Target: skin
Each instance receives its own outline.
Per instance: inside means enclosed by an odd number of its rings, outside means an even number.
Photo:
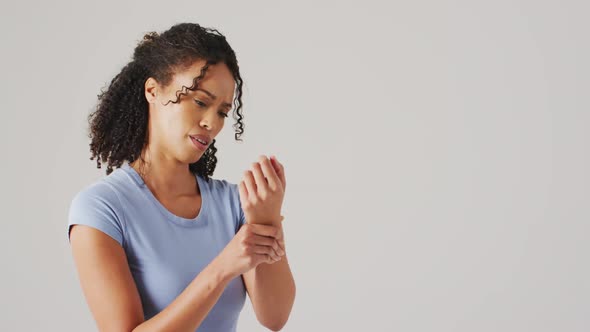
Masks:
[[[205,77],[200,81],[199,86],[217,96],[217,100],[212,100],[205,92],[186,90],[189,94],[181,96],[180,103],[172,103],[167,101],[176,99],[176,92],[183,86],[191,86],[193,79],[199,72],[205,61],[198,61],[188,69],[175,75],[171,84],[166,87],[161,87],[156,80],[150,77],[145,84],[145,96],[149,103],[149,109],[148,132],[149,140],[141,154],[146,163],[139,159],[130,165],[138,171],[142,171],[142,177],[152,192],[160,194],[162,198],[178,202],[179,206],[191,205],[196,206],[201,205],[197,198],[201,193],[195,192],[196,180],[188,168],[188,164],[199,160],[203,152],[195,148],[189,136],[191,134],[205,134],[214,139],[223,128],[226,119],[218,113],[228,114],[229,109],[222,107],[223,103],[231,103],[235,84],[230,71],[224,64],[210,66]],[[202,103],[208,107],[201,107]]]
[[[286,255],[282,224],[283,218],[280,214],[280,209],[284,195],[286,184],[284,167],[273,155],[270,160],[263,156],[259,156],[259,162],[252,164],[251,170],[246,171],[242,180],[239,184],[240,198],[241,204],[248,222],[277,226],[278,232],[277,240],[280,245],[280,249],[284,255],[283,259],[272,264],[261,264],[243,274],[243,278],[245,283],[257,317],[262,324],[274,331],[279,330],[285,325],[293,305],[296,288]]]
[[[70,238],[73,254],[83,291],[100,331],[194,331],[202,322],[221,295],[224,289],[233,278],[242,276],[256,315],[261,324],[273,331],[281,330],[288,318],[295,298],[295,284],[288,264],[280,210],[286,185],[284,167],[275,157],[260,156],[250,169],[245,171],[239,186],[241,202],[247,222],[214,260],[206,266],[171,304],[149,320],[144,321],[141,301],[129,268],[124,249],[113,239],[96,229],[83,225],[72,226]],[[166,102],[177,99],[175,93],[183,86],[191,86],[193,78],[198,76],[205,61],[197,61],[192,66],[174,75],[172,83],[165,88],[151,77],[145,83],[145,97],[149,103],[148,142],[141,153],[145,162],[138,159],[130,165],[139,172],[153,195],[172,213],[189,219],[197,216],[201,207],[201,195],[194,175],[189,171],[188,164],[198,161],[204,152],[194,147],[188,135],[205,134],[214,139],[224,127],[225,119],[219,112],[227,114],[230,109],[222,105],[232,102],[235,84],[230,71],[224,63],[210,66],[199,86],[218,97],[212,100],[205,92],[187,90],[188,94],[177,104]]]

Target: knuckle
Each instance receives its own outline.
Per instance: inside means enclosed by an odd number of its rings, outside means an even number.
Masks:
[[[239,244],[242,245],[247,244],[249,241],[249,239],[247,235],[243,236],[239,241]]]
[[[240,245],[240,247],[241,251],[245,253],[247,253],[248,252],[250,247],[248,243],[245,242]]]

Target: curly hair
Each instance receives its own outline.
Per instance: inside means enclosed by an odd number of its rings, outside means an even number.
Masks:
[[[241,141],[239,137],[244,131],[243,116],[241,112],[242,81],[235,53],[221,33],[217,29],[203,27],[195,23],[178,23],[163,33],[151,32],[147,33],[136,47],[132,59],[111,81],[106,90],[101,89],[95,111],[88,116],[91,160],[96,158],[97,168],[101,168],[101,161],[107,163],[106,175],[110,175],[114,167],[120,168],[124,161],[132,162],[138,158],[142,159],[141,152],[148,140],[148,103],[144,94],[144,84],[149,77],[154,77],[163,87],[169,85],[176,70],[183,70],[189,67],[197,60],[206,60],[205,64],[201,70],[200,75],[194,78],[191,87],[183,86],[176,94],[177,100],[168,102],[178,103],[181,95],[187,95],[186,89],[196,91],[199,82],[204,76],[209,66],[221,62],[227,65],[237,83],[237,92],[234,103],[235,139]],[[190,171],[194,174],[198,174],[208,179],[213,173],[217,163],[215,142],[214,138],[208,148],[197,162],[189,164]]]

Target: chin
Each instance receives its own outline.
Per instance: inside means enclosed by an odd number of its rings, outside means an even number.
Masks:
[[[187,163],[191,164],[194,163],[198,162],[203,156],[204,154],[204,152],[201,153],[193,154],[188,158]]]

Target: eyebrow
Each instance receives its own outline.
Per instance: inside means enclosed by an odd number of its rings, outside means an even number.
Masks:
[[[217,98],[215,95],[208,91],[202,88],[198,88],[194,90],[197,91],[201,91],[208,95],[208,96],[214,100]],[[230,103],[226,103],[226,102],[222,104],[224,105],[222,106],[230,108],[232,107],[232,104]]]

